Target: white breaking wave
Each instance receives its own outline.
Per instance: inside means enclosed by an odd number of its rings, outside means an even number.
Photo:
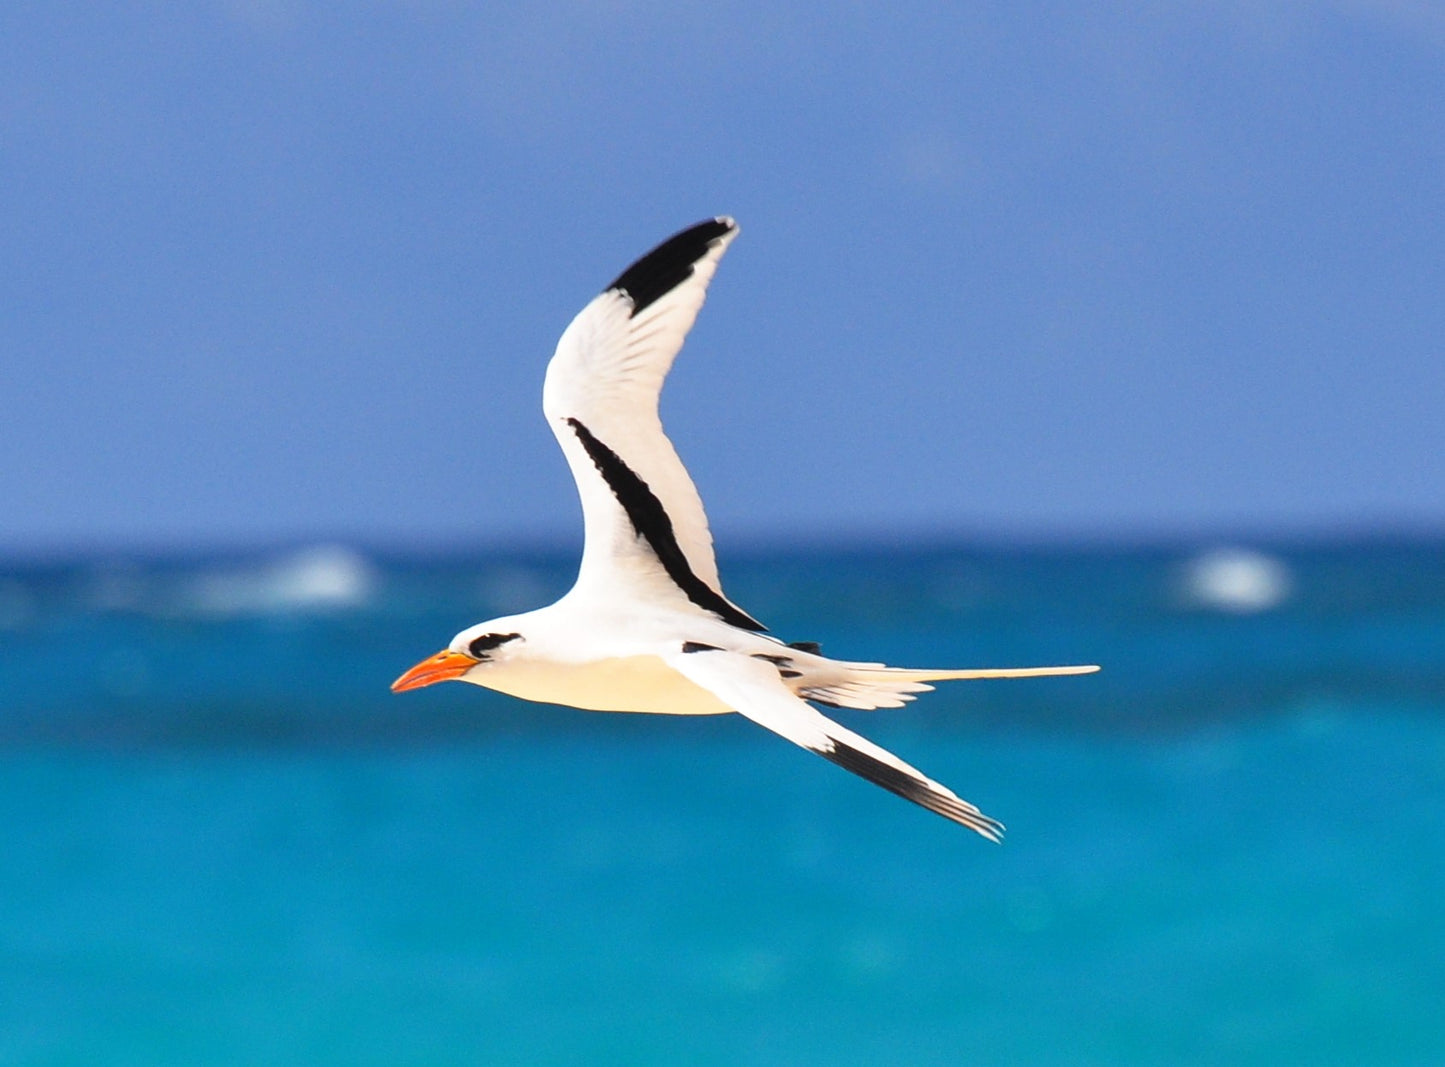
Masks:
[[[342,545],[319,545],[301,549],[261,564],[211,571],[193,577],[180,597],[183,608],[193,613],[216,616],[337,610],[358,607],[370,599],[378,583],[375,568],[362,554]]]
[[[1292,592],[1293,578],[1287,565],[1279,559],[1254,550],[1236,547],[1222,547],[1203,552],[1185,564],[1182,585],[1184,598],[1191,606],[1239,614],[1255,613],[1275,608],[1285,601]]]

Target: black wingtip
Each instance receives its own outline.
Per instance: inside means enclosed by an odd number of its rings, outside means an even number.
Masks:
[[[813,751],[841,767],[891,792],[942,816],[967,827],[997,843],[1002,840],[1004,825],[954,796],[939,793],[926,782],[840,741],[835,740],[832,750],[818,748]]]
[[[736,221],[726,216],[720,216],[699,223],[672,236],[624,270],[605,290],[623,290],[633,301],[633,316],[641,311],[688,279],[692,275],[695,263],[705,256],[714,243],[737,229]]]

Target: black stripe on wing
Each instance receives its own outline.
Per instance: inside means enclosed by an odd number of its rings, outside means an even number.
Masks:
[[[647,542],[671,579],[691,602],[736,627],[757,632],[765,632],[766,628],[734,605],[696,576],[677,541],[672,522],[661,502],[644,481],[633,472],[620,457],[598,439],[577,419],[568,417],[567,421],[625,512],[635,532]]]
[[[928,782],[834,739],[832,750],[816,748],[810,749],[839,766],[931,811],[970,828],[996,842],[1001,840],[1004,828],[1002,824],[955,797],[938,792]]]
[[[705,256],[715,241],[736,229],[736,225],[730,218],[715,218],[697,224],[672,236],[624,270],[605,290],[623,290],[633,300],[633,317],[692,276],[695,263]]]

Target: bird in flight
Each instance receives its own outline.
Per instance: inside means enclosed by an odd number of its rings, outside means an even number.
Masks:
[[[997,842],[1003,825],[886,750],[824,716],[814,704],[855,709],[897,708],[942,680],[1081,674],[1099,670],[1094,666],[946,670],[908,669],[827,658],[813,642],[784,643],[723,594],[701,498],[661,425],[658,408],[661,386],[699,311],[718,262],[739,231],[732,218],[718,216],[677,233],[627,268],[580,312],[562,334],[545,376],[542,408],[576,481],[584,513],[585,543],[576,583],[552,606],[477,624],[457,634],[446,649],[406,671],[391,687],[398,692],[449,680],[465,681],[528,700],[602,711],[703,715],[734,712],[863,778]]]

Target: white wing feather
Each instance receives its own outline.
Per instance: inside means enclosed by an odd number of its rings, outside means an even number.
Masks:
[[[668,516],[677,545],[694,575],[719,595],[721,591],[709,528],[698,492],[663,429],[657,408],[662,385],[702,304],[719,259],[738,231],[731,219],[715,220],[727,229],[709,243],[684,279],[634,316],[632,296],[617,288],[609,289],[591,301],[566,329],[548,366],[543,393],[543,410],[570,466],[581,497],[585,529],[585,547],[578,584],[637,582],[638,570],[652,567],[651,550],[579,438],[573,420],[580,423],[651,490]]]

